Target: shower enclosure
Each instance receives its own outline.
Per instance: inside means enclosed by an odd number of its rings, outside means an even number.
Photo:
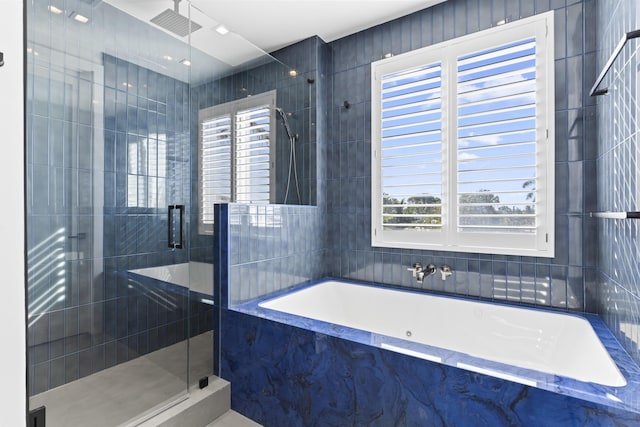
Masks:
[[[246,60],[231,64],[191,46],[191,33],[209,31],[214,19],[190,2],[169,2],[154,17],[141,18],[144,2],[85,0],[31,0],[26,7],[26,90],[28,382],[30,411],[44,407],[48,426],[90,425],[97,426],[133,425],[184,399],[199,379],[213,374],[213,307],[212,235],[198,231],[198,110],[230,97],[237,99],[253,94],[246,88],[256,81],[239,85],[236,76],[256,67],[276,75],[286,75],[289,67],[262,52]],[[289,157],[290,145],[284,145],[278,151]],[[235,43],[250,43],[235,34]]]

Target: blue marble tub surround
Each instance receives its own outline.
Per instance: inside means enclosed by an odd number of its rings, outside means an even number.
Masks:
[[[640,417],[638,413],[496,378],[437,363],[338,337],[333,333],[324,333],[232,310],[221,309],[221,376],[232,382],[232,408],[268,427],[295,426],[434,426],[451,427],[486,426],[490,427],[513,426],[551,427],[582,426],[640,426]]]
[[[233,310],[264,319],[293,326],[317,333],[396,352],[438,363],[454,368],[460,368],[507,380],[531,387],[590,402],[640,414],[640,369],[624,350],[604,323],[597,315],[587,314],[571,314],[551,309],[542,309],[542,311],[580,317],[587,320],[627,381],[627,385],[623,387],[615,387],[605,386],[518,367],[475,357],[466,354],[361,330],[260,307],[264,302],[284,295],[317,285],[318,281],[234,307]],[[386,287],[401,292],[417,293],[417,292],[395,287]],[[468,298],[444,295],[441,297],[462,300],[471,300]],[[378,286],[359,282],[346,281],[344,282],[366,286]],[[525,308],[517,306],[519,310],[541,310],[536,308]]]

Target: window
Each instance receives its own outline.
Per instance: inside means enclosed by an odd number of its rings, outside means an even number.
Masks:
[[[266,93],[201,110],[199,116],[199,234],[209,234],[213,233],[213,203],[271,203],[274,199],[274,151],[271,146],[274,142],[274,112],[276,93],[272,91]]]
[[[554,110],[553,11],[453,40],[372,63],[372,245],[376,246],[550,257],[554,257]]]

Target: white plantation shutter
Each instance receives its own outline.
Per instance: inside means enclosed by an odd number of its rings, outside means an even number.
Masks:
[[[554,156],[553,13],[547,13],[373,63],[372,72],[372,245],[409,248],[553,257],[554,193]]]
[[[199,114],[200,132],[199,157],[199,233],[208,234],[213,233],[213,203],[270,203],[273,199],[273,167],[274,121],[275,91],[269,92],[201,110]]]
[[[236,203],[270,203],[271,152],[270,148],[271,140],[270,126],[271,108],[267,105],[241,111],[236,114],[235,126],[236,130],[235,147]]]
[[[396,73],[389,74],[382,77],[381,103],[382,139],[381,147],[382,203],[382,224],[384,228],[435,230],[442,228],[442,136],[441,67],[439,62]]]
[[[200,180],[200,196],[201,222],[205,225],[213,225],[213,203],[227,203],[232,201],[232,172],[231,115],[224,115],[206,120],[201,123]]]
[[[536,38],[530,38],[459,57],[457,61],[457,105],[458,123],[457,166],[458,232],[493,232],[532,233],[536,232],[536,143]]]

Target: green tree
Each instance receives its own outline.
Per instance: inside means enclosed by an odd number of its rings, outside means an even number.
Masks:
[[[499,196],[495,195],[486,189],[481,189],[475,194],[462,194],[459,198],[460,210],[460,214],[464,215],[477,214],[493,214],[497,213],[495,208],[492,204],[500,203],[500,199]]]
[[[398,214],[402,214],[402,206],[387,206],[390,205],[400,205],[404,204],[404,200],[400,200],[393,197],[383,192],[383,224],[390,224],[401,223],[401,218],[393,216],[391,215]]]
[[[441,224],[441,218],[438,216],[420,216],[423,215],[441,215],[441,199],[433,196],[411,196],[407,200],[394,198],[387,194],[383,194],[383,203],[385,206],[383,212],[383,223],[388,224],[406,224],[409,226],[412,224]],[[393,215],[410,215],[399,217]]]

